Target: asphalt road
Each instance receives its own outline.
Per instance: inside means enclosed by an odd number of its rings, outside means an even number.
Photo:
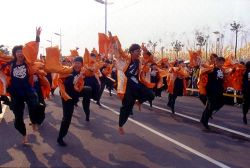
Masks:
[[[241,109],[239,107],[226,105],[218,112],[214,116],[210,123],[211,131],[206,131],[199,122],[204,107],[196,97],[178,97],[176,104],[176,113],[174,116],[167,107],[167,96],[165,93],[162,98],[157,98],[153,103],[153,108],[151,108],[145,103],[139,112],[137,106],[134,107],[134,113],[124,127],[125,131],[125,135],[118,134],[118,115],[121,102],[116,95],[110,97],[108,93],[104,93],[101,102],[103,106],[101,108],[93,102],[91,104],[91,113],[90,122],[85,122],[85,115],[79,102],[75,109],[68,135],[64,139],[68,144],[67,148],[58,146],[56,140],[61,121],[62,115],[61,101],[59,96],[56,96],[47,101],[46,118],[38,132],[33,132],[30,126],[28,117],[26,112],[25,119],[30,144],[26,146],[21,145],[21,136],[14,128],[12,112],[7,108],[0,125],[0,167],[95,167],[108,168],[113,167],[136,168],[147,167],[152,168],[171,167],[190,168],[211,167],[234,167],[238,168],[243,167],[247,168],[250,167],[250,129],[249,125],[243,125]]]

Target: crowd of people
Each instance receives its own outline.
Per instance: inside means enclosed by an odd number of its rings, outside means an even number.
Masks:
[[[23,145],[28,143],[27,133],[24,121],[24,114],[25,102],[27,105],[30,119],[33,130],[37,132],[38,126],[42,124],[45,118],[45,114],[46,106],[45,99],[53,95],[56,88],[59,88],[62,104],[63,115],[58,135],[57,142],[60,146],[66,146],[64,139],[69,129],[74,109],[78,102],[80,97],[82,97],[82,105],[86,118],[86,122],[90,122],[90,99],[95,100],[98,105],[101,106],[101,99],[105,86],[109,91],[111,97],[111,91],[115,90],[121,101],[118,129],[120,134],[125,134],[124,127],[130,115],[133,115],[133,109],[134,105],[138,105],[140,110],[141,103],[148,101],[152,108],[154,98],[158,96],[165,90],[168,94],[168,101],[165,102],[174,115],[175,111],[176,97],[186,95],[189,81],[195,73],[196,79],[191,81],[199,90],[198,95],[201,101],[204,105],[204,110],[200,121],[206,129],[210,129],[208,123],[214,112],[219,110],[224,105],[223,94],[227,87],[233,87],[242,93],[243,97],[243,123],[247,125],[247,115],[250,104],[250,61],[243,65],[230,59],[211,54],[209,61],[201,61],[200,53],[194,57],[190,56],[190,63],[188,67],[181,58],[171,62],[167,59],[157,59],[144,45],[132,44],[127,51],[123,50],[118,38],[109,33],[109,36],[99,33],[99,53],[94,49],[90,52],[86,49],[83,57],[79,56],[77,50],[71,50],[71,55],[66,57],[61,58],[60,52],[57,47],[50,47],[46,49],[46,56],[41,56],[40,59],[37,58],[40,40],[41,28],[36,28],[36,40],[22,45],[15,46],[12,50],[12,56],[5,55],[0,52],[0,87],[1,101],[9,106],[14,115],[14,126],[23,137],[22,140]],[[101,40],[100,37],[105,37],[106,41]]]

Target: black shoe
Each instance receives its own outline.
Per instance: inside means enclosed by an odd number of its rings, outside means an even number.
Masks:
[[[62,146],[63,147],[67,146],[67,144],[62,140],[64,139],[58,138],[57,141],[58,145]]]
[[[243,116],[243,123],[247,125],[247,120],[246,116]]]
[[[54,96],[54,93],[55,89],[51,89],[51,95]]]
[[[172,115],[173,114],[175,114],[174,107],[175,106],[171,106]]]
[[[90,121],[89,116],[88,118],[87,116],[85,120],[89,122]]]
[[[97,102],[95,103],[101,107],[102,106],[98,100]]]
[[[152,107],[152,101],[149,102],[151,109]]]

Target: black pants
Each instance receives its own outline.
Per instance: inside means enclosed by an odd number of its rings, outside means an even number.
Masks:
[[[88,86],[92,88],[91,98],[94,100],[98,101],[100,94],[100,86],[96,78],[94,77],[96,76],[90,76],[92,77],[87,77],[83,80],[85,80],[85,86]]]
[[[32,124],[38,124],[36,113],[38,104],[34,103],[34,101],[33,100],[37,98],[33,97],[32,97],[12,95],[11,98],[11,104],[13,111],[15,119],[14,120],[14,125],[17,130],[24,136],[26,135],[26,128],[24,122],[23,116],[24,114],[25,102],[27,103],[28,107],[28,109],[30,120]]]
[[[175,94],[173,94],[169,93],[168,102],[168,106],[174,109],[176,98],[177,100],[177,95]]]
[[[217,95],[207,96],[207,101],[204,112],[203,112],[202,116],[201,121],[204,125],[208,125],[208,121],[209,119],[212,115],[213,111],[218,111],[224,104],[223,94],[219,95]]]
[[[89,120],[90,112],[90,101],[92,92],[92,88],[88,86],[84,86],[84,89],[81,91],[80,96],[81,97],[83,97],[82,105],[83,107],[84,113],[85,111],[86,120]]]
[[[243,105],[242,108],[244,117],[248,112],[250,105],[250,95],[243,95]]]
[[[106,85],[106,81],[105,77],[101,77],[100,79],[101,83],[99,93],[97,100],[99,103],[100,101],[100,100]]]
[[[201,95],[200,93],[199,98],[204,106],[206,105],[207,99],[206,95],[202,94]]]
[[[63,116],[61,124],[58,138],[61,139],[65,137],[67,135],[68,131],[71,121],[74,109],[75,104],[78,100],[78,98],[74,98],[66,101],[62,99],[63,112]],[[90,108],[89,110],[91,94],[92,91],[91,87],[85,86],[82,92],[80,92],[79,96],[82,97],[83,97],[83,99],[82,103],[84,111],[86,116],[86,120],[88,120],[90,115]]]
[[[138,100],[140,104],[146,101],[152,101],[154,98],[154,94],[152,90],[150,89],[149,89],[143,85],[139,84],[141,85],[138,87],[134,87],[128,82],[126,90],[124,97],[122,101],[122,107],[120,108],[119,123],[119,127],[121,127],[125,124],[128,119],[129,116],[132,112],[132,110],[136,100]]]

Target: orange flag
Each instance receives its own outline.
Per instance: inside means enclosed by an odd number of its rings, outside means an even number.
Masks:
[[[85,51],[83,59],[84,63],[84,65],[87,65],[87,67],[90,63],[90,54],[87,48],[85,48]]]
[[[70,50],[71,55],[70,56],[74,57],[79,56],[79,54],[77,50]]]
[[[37,59],[38,51],[39,47],[39,43],[35,42],[36,41],[32,41],[30,42],[25,44],[25,47],[24,45],[22,52],[23,50],[23,54],[28,64],[30,64],[34,63]]]
[[[110,44],[110,42],[109,38],[106,34],[102,33],[98,33],[98,37],[99,51],[100,54],[105,55],[105,57],[107,57]]]
[[[14,57],[6,55],[0,51],[0,65],[7,62],[11,61],[15,58]]]
[[[49,72],[58,72],[59,69],[60,71],[62,64],[61,66],[60,59],[60,52],[58,48],[59,47],[48,47],[50,48],[46,48],[46,53],[45,66],[45,70]]]
[[[190,66],[193,67],[198,66],[200,64],[201,60],[201,53],[203,53],[199,50],[200,51],[189,51],[190,62]]]

